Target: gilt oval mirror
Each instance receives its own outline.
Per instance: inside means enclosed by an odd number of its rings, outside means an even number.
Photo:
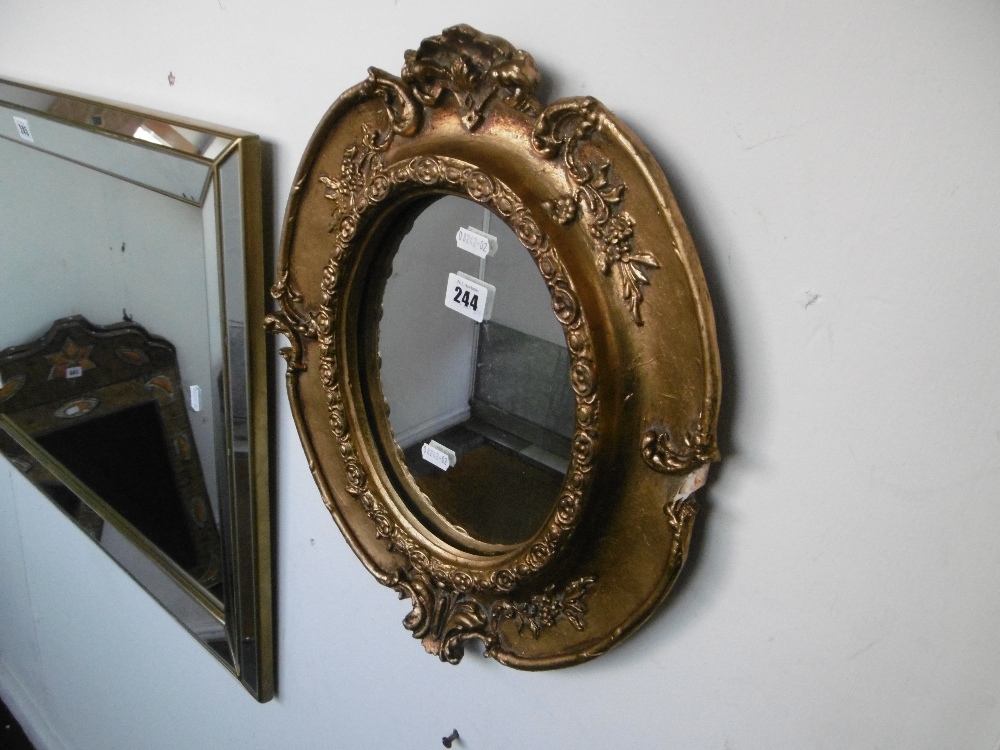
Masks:
[[[357,555],[376,578],[413,602],[404,624],[432,655],[456,664],[469,641],[482,641],[486,654],[513,668],[544,669],[572,665],[602,654],[638,627],[669,592],[686,557],[697,506],[692,498],[714,459],[720,382],[712,309],[694,248],[666,180],[648,151],[624,124],[592,97],[565,99],[545,106],[534,97],[541,77],[530,55],[500,38],[457,25],[408,52],[399,78],[378,69],[338,99],[317,128],[300,165],[286,214],[271,328],[289,338],[287,383],[296,425],[324,500]]]

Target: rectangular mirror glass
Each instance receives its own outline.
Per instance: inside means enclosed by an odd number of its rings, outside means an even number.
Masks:
[[[0,79],[0,339],[0,451],[236,675],[260,702],[274,693],[266,360],[263,324],[264,292],[259,138],[252,135]]]

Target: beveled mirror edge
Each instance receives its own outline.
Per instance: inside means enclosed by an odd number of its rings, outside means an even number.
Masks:
[[[668,594],[686,558],[697,506],[691,495],[703,483],[709,463],[718,459],[716,431],[720,393],[720,366],[710,299],[695,249],[664,175],[641,142],[597,101],[587,96],[560,100],[545,107],[532,97],[540,79],[531,56],[499,38],[457,25],[408,52],[401,78],[373,68],[367,79],[340,96],[317,126],[299,165],[285,215],[277,281],[272,292],[281,310],[267,317],[272,330],[288,337],[286,379],[293,416],[323,500],[355,553],[379,581],[412,600],[413,610],[403,623],[430,653],[455,664],[469,639],[483,640],[488,655],[520,669],[546,669],[578,663],[602,654],[640,626]],[[518,168],[513,184],[547,210],[544,229],[558,236],[556,257],[598,257],[597,269],[576,260],[570,278],[586,287],[583,307],[608,341],[600,341],[598,383],[609,424],[618,425],[605,443],[574,447],[598,455],[603,511],[587,511],[587,524],[611,522],[614,530],[595,536],[594,528],[560,542],[574,551],[545,549],[523,582],[476,578],[477,571],[413,530],[385,492],[357,382],[356,315],[344,299],[353,293],[360,256],[368,253],[359,219],[372,202],[387,201],[375,214],[379,217],[406,199],[366,193],[372,175],[384,169],[393,188],[411,179],[428,185],[441,180],[441,170],[461,170],[456,153],[494,187]],[[637,590],[624,599],[621,586],[595,586],[594,567],[606,566],[612,580],[635,573]],[[680,369],[657,353],[663,336],[685,353]],[[526,170],[551,171],[554,162],[564,169],[563,178],[537,179]],[[629,538],[638,526],[644,530],[646,555]],[[590,490],[562,509],[576,517]],[[487,204],[459,180],[455,192]],[[627,181],[630,191],[630,215],[619,206]],[[322,176],[335,204],[323,203]],[[393,138],[405,143],[392,162]],[[612,481],[615,472],[629,478],[623,487]]]
[[[148,557],[176,583],[186,591],[221,624],[224,620],[223,611],[218,600],[173,560],[150,541],[109,504],[85,485],[42,446],[5,414],[0,414],[0,429],[12,439],[65,487],[74,494]],[[147,588],[131,571],[125,570],[141,587]],[[69,515],[57,505],[64,515]]]
[[[236,568],[249,571],[249,575],[230,576],[236,582],[229,589],[238,617],[223,616],[229,632],[235,636],[230,645],[234,659],[231,665],[205,643],[198,639],[243,685],[259,703],[269,701],[275,694],[275,654],[271,482],[270,471],[271,423],[269,389],[268,352],[270,344],[263,327],[267,276],[264,257],[262,155],[260,138],[252,133],[110,100],[0,76],[0,85],[152,119],[158,122],[230,140],[211,158],[172,147],[138,140],[130,134],[115,132],[94,124],[38,110],[0,97],[0,101],[38,116],[141,147],[159,151],[209,167],[217,207],[221,202],[220,168],[229,158],[239,161],[239,204],[243,253],[244,333],[246,354],[249,464],[245,499],[230,498],[231,503],[242,506],[243,524],[240,528],[223,530],[235,558]],[[217,617],[220,609],[173,570],[172,561],[162,562],[163,554],[149,553],[148,558],[186,589]],[[217,252],[221,257],[221,216],[217,216],[216,237]],[[227,380],[230,376],[228,359],[224,365]],[[230,619],[236,620],[234,629],[228,628]],[[227,320],[223,320],[223,331],[228,330]],[[231,509],[231,519],[240,515]],[[130,540],[137,535],[125,533]]]
[[[4,84],[43,95],[54,95],[71,101],[99,106],[126,114],[132,114],[150,118],[159,122],[202,132],[208,134],[235,139],[248,137],[257,138],[254,134],[238,129],[221,126],[201,120],[168,114],[155,109],[123,103],[116,100],[86,95],[54,87],[43,86],[17,79],[0,76],[0,85]],[[89,123],[60,115],[55,115],[16,103],[11,103],[42,116],[105,135],[124,138],[131,141],[135,140],[130,133],[122,133]],[[152,147],[166,150],[172,153],[181,153],[186,157],[208,163],[215,159],[191,153],[186,153],[171,146],[145,142]]]

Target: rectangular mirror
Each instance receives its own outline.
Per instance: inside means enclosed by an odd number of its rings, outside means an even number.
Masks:
[[[261,219],[261,147],[257,136],[0,79],[0,375],[0,451],[236,675],[259,702],[274,694],[266,358],[263,324],[265,289]]]

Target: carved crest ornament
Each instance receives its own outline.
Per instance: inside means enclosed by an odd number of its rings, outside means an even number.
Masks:
[[[287,386],[297,428],[324,502],[354,551],[376,579],[413,603],[403,625],[441,660],[457,664],[470,640],[481,642],[486,655],[514,668],[545,669],[575,664],[602,654],[638,627],[669,592],[686,558],[697,507],[690,492],[718,455],[715,438],[720,392],[719,362],[711,305],[694,246],[661,169],[637,137],[599,102],[589,97],[565,99],[544,107],[535,97],[541,78],[532,57],[502,39],[463,25],[450,28],[407,53],[400,77],[372,68],[366,80],[342,94],[320,123],[301,161],[286,211],[277,282],[271,291],[280,308],[266,320],[271,331],[286,336]],[[418,202],[436,194],[457,195],[482,205],[504,220],[530,254],[549,291],[553,313],[565,332],[575,419],[566,475],[547,520],[533,536],[519,544],[463,547],[413,510],[421,491],[390,457],[402,451],[380,438],[387,416],[380,389],[373,317],[365,314],[367,280],[387,254],[386,226],[401,223]]]

